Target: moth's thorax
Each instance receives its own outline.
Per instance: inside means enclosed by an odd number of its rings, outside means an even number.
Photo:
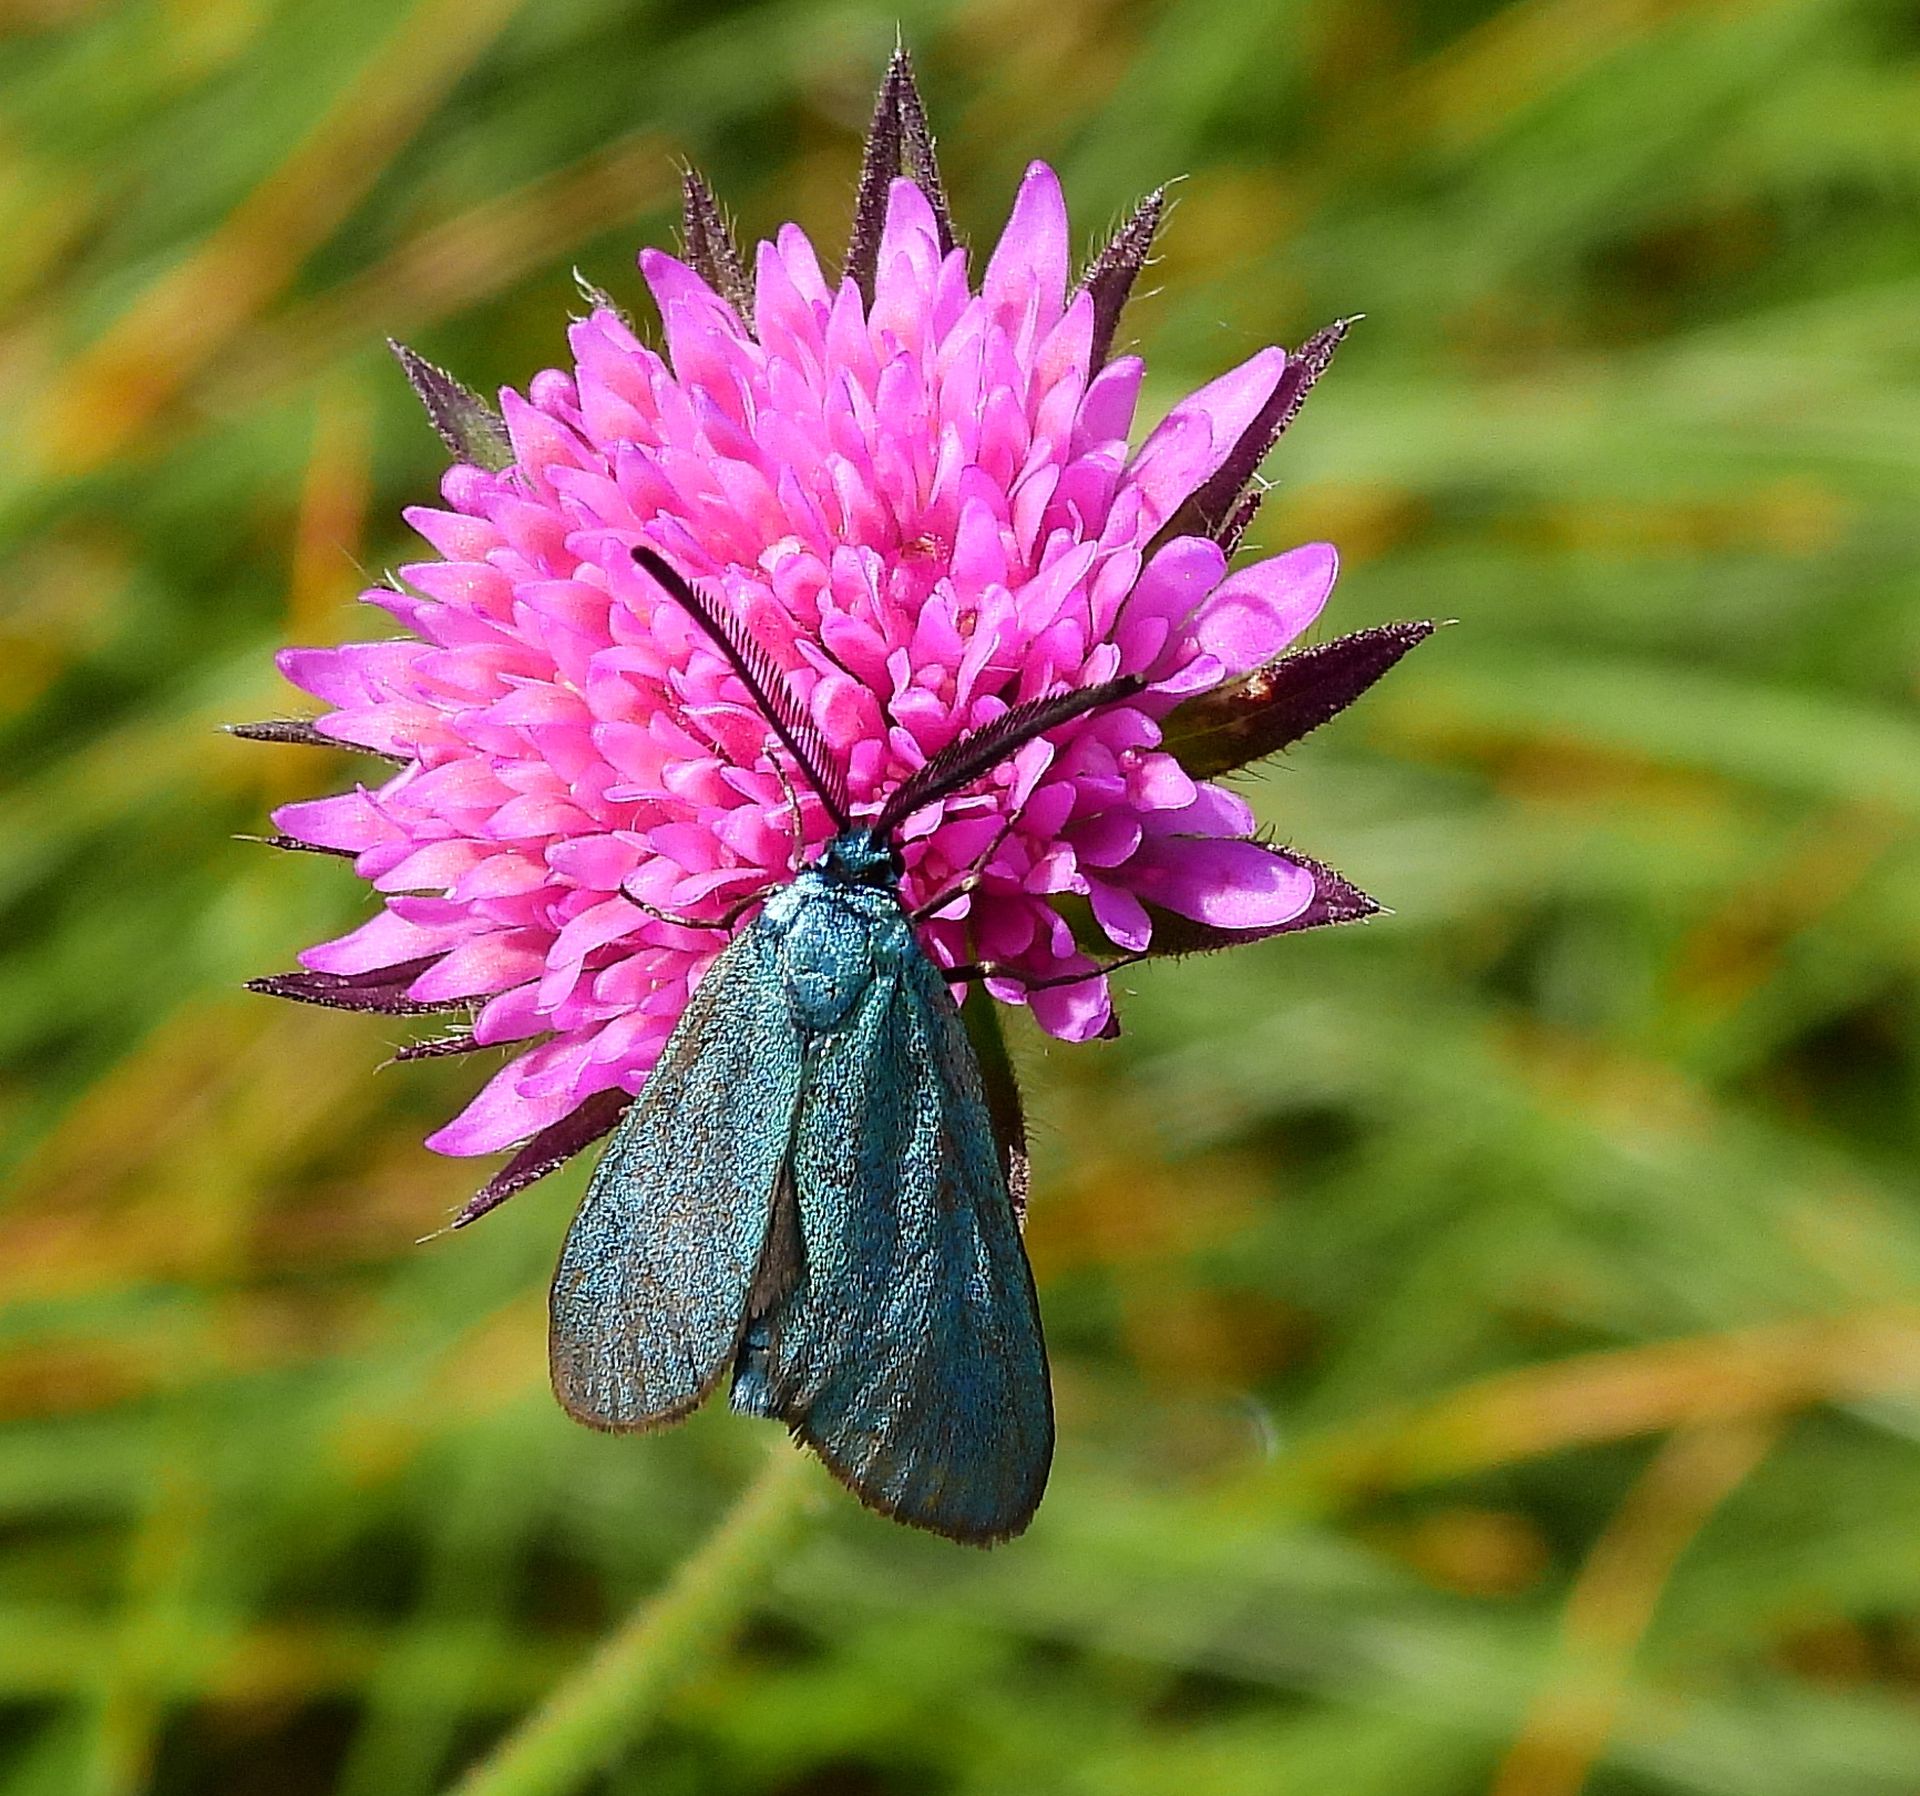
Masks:
[[[776,959],[797,1024],[811,1032],[841,1027],[876,974],[896,966],[903,955],[917,950],[892,877],[856,882],[830,857],[850,837],[842,837],[816,862],[768,900],[761,922],[774,939]]]

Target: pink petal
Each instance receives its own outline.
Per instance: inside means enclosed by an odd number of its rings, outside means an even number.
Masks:
[[[1315,886],[1312,874],[1258,842],[1201,838],[1162,838],[1144,843],[1141,851],[1120,873],[1140,898],[1187,917],[1227,930],[1254,930],[1273,927],[1300,914],[1313,899]]]
[[[489,845],[458,838],[448,838],[419,846],[373,881],[378,890],[396,893],[434,891],[452,886],[493,852]]]
[[[1144,442],[1127,469],[1127,486],[1141,498],[1144,535],[1156,530],[1219,466],[1277,386],[1286,365],[1285,351],[1271,346],[1180,402]]]
[[[545,859],[556,874],[579,887],[608,892],[616,892],[638,867],[646,850],[630,834],[588,834],[552,843],[546,850]]]
[[[292,684],[330,704],[342,705],[361,702],[367,695],[366,687],[351,659],[341,649],[290,647],[279,651],[275,657],[280,673]]]
[[[1175,817],[1155,817],[1154,826],[1161,835],[1175,833],[1224,837],[1248,837],[1255,831],[1255,820],[1251,808],[1241,795],[1217,784],[1203,783],[1197,786],[1193,803]]]
[[[1152,934],[1151,921],[1147,912],[1136,896],[1122,887],[1099,880],[1090,880],[1089,885],[1089,900],[1095,919],[1102,930],[1119,948],[1131,952],[1143,950],[1150,945]]]
[[[1327,600],[1337,575],[1338,557],[1333,545],[1315,542],[1234,572],[1213,592],[1194,617],[1194,633],[1201,646],[1220,661],[1228,677],[1244,673],[1274,657],[1313,623]]]
[[[552,464],[574,465],[582,460],[582,447],[570,431],[543,411],[529,404],[510,388],[501,394],[502,415],[513,446],[516,464],[529,472],[541,474]]]
[[[1198,794],[1197,786],[1172,755],[1163,753],[1147,753],[1131,759],[1127,777],[1129,799],[1137,807],[1147,810],[1183,811],[1193,804]]]
[[[528,983],[500,993],[489,1000],[476,1015],[473,1027],[474,1040],[492,1045],[529,1037],[544,1032],[548,1025],[538,1006],[537,987]]]
[[[1032,992],[1028,1004],[1038,1026],[1057,1039],[1076,1043],[1097,1039],[1106,1031],[1113,1013],[1106,977],[1095,974],[1072,983]],[[1063,973],[1094,966],[1090,958],[1075,955],[1072,962],[1059,969]]]
[[[406,522],[440,554],[450,560],[482,559],[499,541],[490,524],[462,513],[420,506],[403,508],[402,515]]]
[[[694,337],[705,330],[718,330],[738,339],[745,329],[731,309],[690,266],[658,249],[648,248],[641,251],[637,264],[667,328],[670,351],[677,366],[683,352],[694,347]]]
[[[545,961],[541,950],[522,939],[500,932],[460,944],[414,981],[407,991],[410,998],[422,1002],[440,1002],[498,992],[538,976]]]
[[[401,963],[438,951],[456,937],[459,931],[423,927],[407,920],[392,910],[383,910],[358,928],[341,937],[304,950],[297,957],[301,965],[313,971],[334,974],[354,974]]]
[[[1122,651],[1122,667],[1128,671],[1152,673],[1161,668],[1168,646],[1178,641],[1188,620],[1223,576],[1227,560],[1219,546],[1203,538],[1182,536],[1166,544],[1149,563],[1122,604],[1113,634]]]
[[[931,205],[916,182],[902,178],[890,183],[885,221],[876,261],[875,294],[868,320],[878,343],[882,333],[891,333],[900,343],[917,345],[941,258],[937,223]]]
[[[452,1121],[427,1138],[426,1145],[434,1151],[451,1156],[471,1156],[498,1152],[514,1145],[568,1113],[579,1099],[564,1089],[529,1098],[521,1087],[560,1057],[565,1045],[556,1043],[539,1046],[500,1069],[470,1104]]]
[[[316,800],[300,801],[280,806],[272,812],[272,821],[285,835],[314,846],[344,849],[357,853],[388,840],[403,839],[403,832],[378,810],[364,790],[356,791]]]
[[[1077,456],[1100,443],[1127,439],[1144,377],[1145,363],[1139,356],[1122,356],[1110,361],[1090,383],[1077,413],[1071,451]]]
[[[591,906],[570,921],[556,938],[548,956],[548,963],[555,968],[576,966],[596,949],[638,931],[647,920],[646,914],[624,898],[609,898]]]
[[[1071,251],[1067,210],[1058,178],[1048,165],[1037,161],[1029,165],[1006,226],[990,259],[981,284],[982,297],[1009,325],[1016,325],[1031,306],[1036,312],[1039,332],[1050,330],[1063,311]]]

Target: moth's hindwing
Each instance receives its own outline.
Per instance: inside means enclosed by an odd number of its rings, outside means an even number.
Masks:
[[[805,1273],[771,1320],[765,1368],[770,1404],[864,1502],[884,1514],[966,1542],[985,1544],[1023,1531],[1044,1492],[1053,1446],[1051,1395],[1037,1302],[971,1045],[942,976],[915,945],[892,972],[877,973],[844,1028],[818,1039],[795,1130],[793,1184],[804,1248]]]
[[[790,1016],[765,929],[756,921],[707,970],[642,1092],[597,1168],[563,1247],[550,1299],[550,1355],[554,1389],[564,1407],[580,1421],[605,1429],[639,1429],[675,1420],[698,1405],[732,1363],[769,1227],[775,1185],[788,1148],[801,1082],[803,1041]]]

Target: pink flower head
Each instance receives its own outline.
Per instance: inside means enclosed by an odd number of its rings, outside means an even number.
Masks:
[[[436,369],[402,358],[460,459],[442,481],[443,504],[406,513],[432,552],[362,597],[399,621],[398,637],[282,653],[282,672],[325,707],[309,728],[258,726],[353,745],[398,764],[385,780],[274,813],[286,841],[349,855],[382,899],[373,917],[264,989],[355,1008],[468,1011],[472,1043],[516,1051],[430,1147],[482,1155],[535,1139],[549,1161],[604,1129],[643,1082],[726,932],[688,924],[736,918],[824,845],[833,828],[713,641],[634,561],[645,544],[711,593],[777,667],[841,765],[855,816],[868,816],[931,755],[1021,701],[1137,673],[1145,689],[1037,739],[980,782],[911,818],[900,834],[910,907],[978,877],[920,930],[941,964],[992,963],[991,992],[1069,1042],[1112,1032],[1111,996],[1090,939],[1133,959],[1356,916],[1373,906],[1326,869],[1258,841],[1246,802],[1200,775],[1238,763],[1208,756],[1225,724],[1278,716],[1268,689],[1330,593],[1337,557],[1320,543],[1230,569],[1256,468],[1339,340],[1326,332],[1297,357],[1265,348],[1179,403],[1142,438],[1133,429],[1143,363],[1105,350],[1159,213],[1156,195],[1076,285],[1065,202],[1052,169],[1032,164],[976,283],[948,225],[937,179],[877,166],[871,153],[849,273],[831,281],[800,229],[785,225],[744,271],[704,187],[689,179],[686,261],[649,248],[639,260],[662,326],[655,350],[606,302],[571,328],[569,364],[502,394],[498,417]]]

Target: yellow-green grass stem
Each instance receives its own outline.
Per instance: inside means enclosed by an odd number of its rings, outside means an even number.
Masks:
[[[538,1709],[456,1785],[453,1796],[567,1796],[644,1734],[678,1680],[737,1623],[752,1602],[767,1571],[797,1526],[818,1475],[810,1461],[785,1439],[715,1531],[677,1567],[664,1587],[648,1599]]]

